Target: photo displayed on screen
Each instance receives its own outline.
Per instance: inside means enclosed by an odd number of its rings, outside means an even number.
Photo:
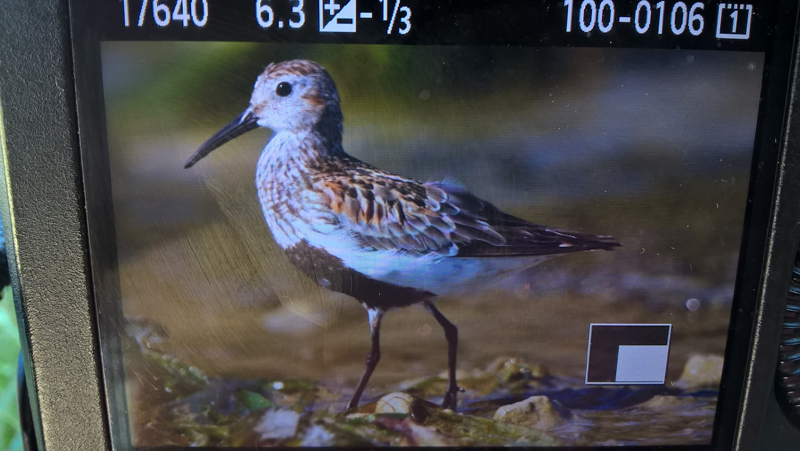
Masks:
[[[675,50],[148,42],[102,42],[102,67],[121,304],[125,323],[123,354],[129,427],[134,446],[342,446],[423,445],[484,446],[692,445],[711,444],[743,228],[764,62],[762,53]]]

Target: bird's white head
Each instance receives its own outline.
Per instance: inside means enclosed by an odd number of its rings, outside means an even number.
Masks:
[[[332,78],[324,68],[315,62],[304,60],[291,60],[269,65],[259,77],[255,83],[249,106],[245,111],[203,143],[184,166],[188,168],[217,148],[229,141],[255,128],[266,127],[277,133],[288,131],[294,133],[315,132],[322,138],[330,141],[335,145],[340,144],[342,135],[342,116],[337,89]]]
[[[277,133],[284,130],[301,131],[312,129],[321,122],[341,121],[338,93],[334,82],[326,70],[315,62],[303,60],[293,60],[270,64],[256,81],[250,103],[250,108],[259,126],[268,127]]]

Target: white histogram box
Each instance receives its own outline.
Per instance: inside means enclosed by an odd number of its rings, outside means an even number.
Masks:
[[[619,346],[615,382],[620,383],[659,384],[663,384],[665,380],[669,350],[668,346]]]

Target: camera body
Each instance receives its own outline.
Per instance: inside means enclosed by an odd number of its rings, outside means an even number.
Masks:
[[[86,114],[99,100],[101,74],[89,69],[79,54],[98,51],[97,27],[82,28],[90,19],[94,3],[57,1],[37,2],[7,0],[0,11],[0,94],[3,159],[6,188],[2,197],[4,222],[14,292],[22,330],[25,369],[30,378],[29,391],[38,441],[46,447],[70,449],[124,449],[132,443],[117,428],[127,411],[109,399],[126,398],[125,385],[110,382],[124,378],[121,360],[109,360],[104,348],[124,348],[122,335],[108,332],[124,328],[122,305],[99,301],[103,294],[118,290],[115,271],[103,271],[118,265],[117,251],[105,251],[116,246],[114,230],[97,226],[97,216],[111,214],[111,194],[98,192],[96,187],[113,185],[109,173],[94,169],[108,165],[109,155],[88,150],[108,147],[104,119]],[[800,430],[793,423],[790,407],[781,406],[775,391],[789,288],[800,241],[800,137],[796,118],[800,111],[798,95],[796,3],[783,2],[774,7],[775,25],[769,32],[774,54],[784,53],[791,58],[763,89],[759,117],[760,127],[780,130],[772,147],[762,146],[755,157],[747,193],[747,216],[736,284],[736,298],[727,336],[726,361],[712,441],[708,449],[795,449],[800,441]]]

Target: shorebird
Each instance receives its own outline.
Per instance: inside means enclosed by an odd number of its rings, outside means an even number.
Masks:
[[[343,147],[343,117],[334,80],[325,69],[313,61],[295,60],[269,64],[257,80],[247,109],[203,143],[184,165],[188,169],[224,143],[260,126],[274,131],[258,159],[255,181],[262,212],[274,239],[295,266],[321,286],[353,297],[367,309],[372,345],[362,374],[346,409],[356,408],[365,387],[380,358],[380,323],[387,310],[422,303],[442,327],[448,344],[448,386],[441,406],[456,410],[459,388],[456,381],[458,330],[435,306],[432,299],[471,282],[530,267],[551,256],[579,251],[608,250],[620,245],[610,237],[579,233],[537,225],[503,212],[469,192],[459,183],[440,181],[425,183],[383,171],[348,155]]]

